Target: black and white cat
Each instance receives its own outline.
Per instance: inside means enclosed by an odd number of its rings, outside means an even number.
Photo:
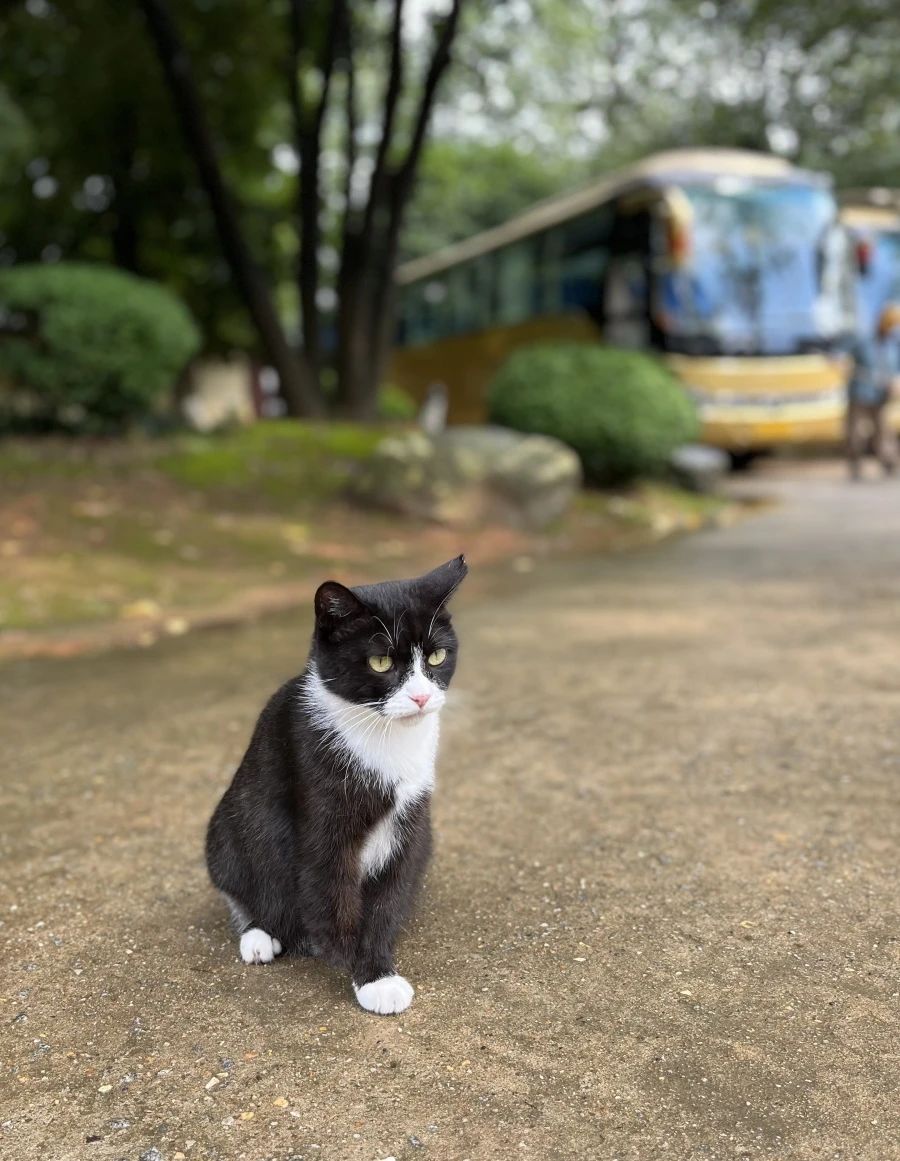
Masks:
[[[240,938],[240,954],[245,963],[265,964],[282,952],[315,956],[350,973],[356,997],[364,1009],[385,1015],[407,1009],[414,994],[409,982],[394,971],[394,945],[421,884],[431,848],[430,808],[441,711],[456,666],[457,640],[446,605],[468,571],[462,555],[419,578],[350,588],[328,580],[315,595],[315,628],[307,668],[275,693],[261,714],[245,756],[209,823],[205,852],[212,882],[224,894]]]

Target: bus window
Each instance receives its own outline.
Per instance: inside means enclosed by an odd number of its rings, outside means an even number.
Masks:
[[[532,238],[500,250],[496,255],[497,265],[496,270],[497,284],[496,321],[501,324],[512,324],[520,322],[532,316],[534,295],[537,275],[536,252]]]
[[[450,307],[446,277],[437,277],[425,283],[407,287],[403,290],[399,332],[399,342],[410,345],[426,344],[447,333],[450,326]]]
[[[451,303],[452,333],[467,333],[483,329],[491,321],[491,275],[490,256],[485,256],[468,262],[449,272],[449,292]]]
[[[716,184],[683,187],[693,209],[690,262],[666,273],[659,283],[660,307],[668,321],[666,349],[683,353],[783,355],[824,348],[853,329],[852,304],[840,288],[846,283],[834,265],[846,264],[846,256],[835,252],[833,231],[835,218],[834,201],[828,190],[805,184],[727,183],[723,180]]]
[[[563,241],[562,230],[556,228],[547,231],[537,237],[538,255],[538,274],[535,290],[535,307],[537,312],[543,314],[558,314],[563,307],[562,294],[562,247]]]
[[[612,213],[608,206],[567,223],[558,229],[560,254],[559,267],[559,301],[562,308],[580,308],[596,315],[600,305],[602,284],[609,257],[611,235]]]
[[[860,325],[864,334],[870,335],[874,334],[881,311],[888,302],[900,299],[900,230],[877,229],[864,234],[857,234],[857,239],[866,244],[867,260],[858,277],[857,288]]]

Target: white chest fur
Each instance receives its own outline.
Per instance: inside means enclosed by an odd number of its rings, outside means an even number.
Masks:
[[[360,851],[360,877],[364,878],[376,875],[389,861],[402,836],[402,817],[398,817],[397,809],[393,809],[375,825],[369,833]]]
[[[408,805],[433,789],[439,730],[438,713],[423,714],[414,718],[392,719],[349,702],[328,690],[313,669],[305,681],[304,702],[317,725],[327,729],[346,758],[349,771],[364,779],[374,779],[394,795],[394,805],[391,811],[372,828],[363,845],[360,857],[360,869],[363,876],[375,874],[387,863],[402,834],[403,816]]]

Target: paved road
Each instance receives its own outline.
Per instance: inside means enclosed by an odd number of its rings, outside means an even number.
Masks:
[[[262,697],[301,660],[308,626],[304,616],[196,636],[146,653],[16,666],[3,671],[2,930],[5,962],[0,1019],[0,1153],[14,1159],[220,1158],[335,1161],[590,1158],[617,1159],[773,1157],[886,1161],[900,1157],[898,1098],[898,852],[900,848],[900,485],[846,485],[835,469],[772,482],[784,503],[739,525],[622,558],[548,568],[491,593],[471,588],[458,616],[465,651],[456,712],[448,717],[437,804],[438,853],[419,919],[402,947],[402,969],[418,985],[415,1006],[395,1020],[367,1016],[352,1004],[345,983],[307,961],[243,968],[202,871],[203,825],[239,754]]]

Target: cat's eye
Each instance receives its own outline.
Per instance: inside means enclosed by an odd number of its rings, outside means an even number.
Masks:
[[[385,655],[383,656],[370,656],[368,659],[368,665],[375,673],[387,673],[393,666],[393,659],[389,656]]]
[[[444,648],[438,648],[431,653],[428,657],[428,664],[433,667],[439,666],[445,661],[447,654],[447,650]]]

